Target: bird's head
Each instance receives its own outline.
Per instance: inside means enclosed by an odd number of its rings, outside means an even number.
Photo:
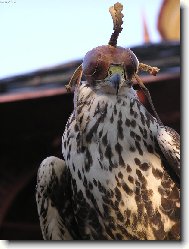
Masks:
[[[117,40],[120,32],[122,31],[123,17],[122,11],[123,7],[121,3],[117,3],[110,7],[109,10],[112,17],[114,26],[113,29],[114,30],[110,38],[108,45],[105,45],[94,48],[88,52],[86,54],[81,65],[77,68],[67,86],[67,90],[70,90],[73,84],[79,85],[80,83],[82,75],[84,75],[86,79],[88,84],[93,87],[94,86],[103,86],[114,89],[114,92],[118,93],[119,88],[124,84],[131,86],[132,79],[135,78],[142,87],[144,86],[137,74],[139,70],[147,71],[151,74],[155,75],[159,70],[158,68],[149,66],[145,64],[139,62],[136,56],[133,51],[128,48],[124,48],[117,45]]]
[[[82,66],[83,70],[83,74],[85,75],[87,81],[91,86],[95,86],[102,83],[102,82],[108,86],[115,88],[117,92],[119,88],[124,82],[129,82],[132,80],[133,76],[138,70],[139,63],[137,58],[135,54],[129,49],[124,48],[117,46],[108,45],[104,45],[93,49],[86,54],[84,58]]]

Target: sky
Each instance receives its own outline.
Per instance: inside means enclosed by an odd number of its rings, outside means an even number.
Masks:
[[[112,20],[108,10],[116,1],[114,0],[57,0],[0,0],[0,79],[11,76],[57,65],[77,59],[82,59],[87,51],[97,46],[107,44],[111,35],[113,26]],[[138,45],[143,43],[142,15],[145,15],[152,42],[157,42],[161,40],[157,28],[157,19],[162,0],[120,0],[124,7],[123,13],[124,19],[123,30],[118,39],[118,45],[128,47]]]

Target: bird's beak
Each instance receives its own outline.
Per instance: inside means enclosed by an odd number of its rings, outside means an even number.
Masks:
[[[113,74],[109,77],[109,81],[113,88],[114,87],[116,91],[116,93],[117,95],[121,81],[121,75],[119,73],[115,73]]]
[[[122,64],[112,64],[114,63],[110,64],[108,71],[108,75],[106,79],[109,85],[115,89],[116,91],[117,96],[121,85],[125,80],[125,77],[124,68]]]

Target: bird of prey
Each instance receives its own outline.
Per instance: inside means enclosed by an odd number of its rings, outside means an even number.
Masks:
[[[121,29],[123,15],[121,12],[123,7],[119,2],[109,8],[115,26],[108,45],[100,46],[89,51],[85,56],[82,64],[76,70],[67,87],[68,91],[75,84],[74,110],[67,123],[62,139],[62,151],[64,160],[53,157],[46,158],[41,164],[38,171],[36,194],[37,206],[43,238],[47,240],[180,240],[180,234],[180,138],[176,131],[162,124],[153,106],[149,93],[137,74],[139,70],[144,70],[154,75],[158,72],[158,68],[149,66],[140,62],[131,50],[117,46],[117,39]],[[145,92],[154,110],[154,117],[150,114],[140,101],[133,86],[134,78]],[[86,81],[81,82],[81,75],[86,77]]]

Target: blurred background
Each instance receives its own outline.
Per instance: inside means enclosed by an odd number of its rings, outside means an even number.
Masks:
[[[107,44],[111,35],[113,26],[111,17],[108,10],[116,1],[108,0],[104,1],[100,0],[67,1],[63,0],[35,0],[31,1],[17,0],[0,1],[0,32],[1,36],[0,41],[0,239],[11,240],[42,239],[39,224],[35,200],[35,190],[37,170],[41,161],[46,157],[52,155],[61,157],[61,137],[68,118],[73,109],[73,93],[66,93],[65,87],[77,66],[81,64],[86,52],[97,46]],[[162,71],[155,77],[141,73],[142,78],[150,92],[157,111],[164,124],[170,126],[180,133],[180,0],[122,0],[124,19],[123,30],[118,39],[118,45],[131,48],[141,62],[159,67]],[[138,88],[138,95],[145,106],[151,111],[148,102],[142,92]]]

